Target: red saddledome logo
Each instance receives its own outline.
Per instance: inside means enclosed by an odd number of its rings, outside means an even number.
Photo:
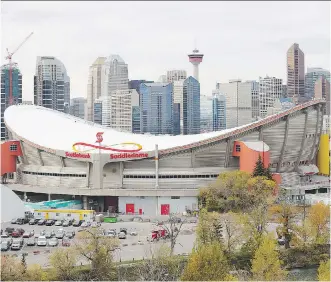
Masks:
[[[142,150],[142,146],[140,144],[132,142],[126,142],[117,144],[109,145],[102,145],[101,143],[103,140],[103,132],[98,132],[96,135],[96,143],[100,143],[97,145],[81,142],[74,143],[72,147],[74,153],[66,153],[66,155],[77,158],[89,158],[90,156],[89,152],[97,149],[100,150],[111,151],[119,154],[113,154],[115,153],[110,154],[110,158],[113,159],[137,158],[147,158],[149,154],[145,153],[137,153]]]

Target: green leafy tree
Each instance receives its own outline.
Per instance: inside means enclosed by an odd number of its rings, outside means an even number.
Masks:
[[[320,265],[318,269],[318,280],[321,281],[329,281],[331,280],[330,273],[330,259],[326,261],[320,263]]]
[[[204,188],[199,191],[199,200],[201,205],[209,211],[226,212],[230,211],[235,212],[248,211],[253,207],[267,201],[269,197],[271,197],[274,191],[276,184],[274,181],[270,180],[263,176],[257,177],[252,177],[249,173],[241,171],[233,171],[229,172],[221,173],[215,182],[208,187]]]
[[[54,275],[58,280],[62,281],[66,281],[75,280],[76,276],[75,270],[75,266],[78,260],[78,255],[74,248],[70,247],[69,248],[63,249],[58,249],[54,252],[51,255],[49,259],[51,265],[53,269],[52,270]]]
[[[211,243],[215,241],[222,243],[223,241],[223,227],[220,216],[218,213],[214,212],[210,213],[205,209],[201,209],[199,213],[199,219],[197,229],[197,243],[200,244],[206,244]]]
[[[255,253],[252,262],[252,269],[253,279],[257,281],[282,281],[286,279],[287,273],[286,271],[282,269],[282,262],[279,258],[279,254],[276,250],[276,243],[274,239],[270,236],[265,236],[263,239],[261,244]]]
[[[330,206],[324,204],[320,202],[311,206],[308,216],[308,222],[310,227],[313,240],[314,244],[324,244],[328,242],[330,229],[329,231],[330,213]]]
[[[220,243],[215,241],[215,242],[203,245],[199,245],[196,249],[193,250],[189,257],[188,262],[183,272],[181,279],[183,281],[233,281],[236,279],[229,274],[230,268],[226,257],[223,251],[222,247]]]
[[[4,256],[1,256],[1,281],[22,281],[24,277],[24,268],[22,264],[18,259],[11,256],[6,255],[2,255]]]

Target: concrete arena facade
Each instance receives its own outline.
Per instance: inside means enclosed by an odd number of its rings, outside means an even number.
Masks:
[[[142,212],[150,215],[163,213],[166,205],[171,212],[183,212],[186,207],[193,209],[197,207],[198,188],[203,187],[215,180],[220,172],[239,169],[239,158],[232,156],[233,145],[235,141],[252,141],[263,140],[270,148],[270,164],[273,172],[286,173],[296,171],[299,163],[309,163],[315,161],[322,129],[324,100],[314,100],[256,122],[232,129],[189,136],[152,136],[120,132],[94,124],[72,116],[42,107],[26,105],[17,105],[9,107],[6,111],[4,117],[11,139],[20,140],[23,156],[18,158],[16,184],[10,185],[14,191],[82,196],[86,202],[89,197],[118,197],[118,212],[128,212],[128,205],[134,205],[134,213]],[[139,152],[126,154],[97,149],[76,153],[72,151],[72,145],[76,142],[96,143],[96,132],[104,131],[104,142],[108,145],[135,141],[143,147]]]

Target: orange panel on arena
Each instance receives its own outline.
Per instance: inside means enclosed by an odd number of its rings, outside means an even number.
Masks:
[[[1,144],[1,176],[5,174],[5,173],[9,173],[16,172],[16,159],[18,156],[22,156],[22,152],[21,148],[20,143],[19,141],[6,141]]]

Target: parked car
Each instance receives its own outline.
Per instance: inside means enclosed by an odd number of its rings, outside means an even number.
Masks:
[[[59,239],[63,239],[63,238],[65,235],[65,233],[63,229],[59,229],[59,231],[58,229],[55,235],[56,238]]]
[[[65,237],[65,238],[62,239],[62,246],[69,247],[70,245],[70,240],[69,239]]]
[[[49,239],[55,236],[55,232],[53,231],[46,231],[44,236],[48,239]]]
[[[11,250],[20,250],[22,247],[24,243],[24,241],[21,237],[20,239],[17,239],[13,240],[13,242],[11,246]]]
[[[5,238],[10,238],[10,235],[7,233],[3,233],[1,236],[1,241]]]
[[[45,236],[39,236],[37,240],[37,246],[47,246],[47,240]]]
[[[30,237],[27,241],[26,245],[29,246],[35,246],[36,242],[36,239],[34,237]]]
[[[101,223],[99,222],[92,222],[91,225],[92,228],[96,228],[101,227]]]
[[[9,242],[9,244],[10,246],[13,242],[13,238],[7,237],[5,238],[1,237],[1,242]]]
[[[58,246],[58,239],[56,238],[51,238],[48,243],[49,246],[53,247]]]
[[[41,236],[45,236],[46,233],[45,230],[44,230],[40,231],[40,232],[35,234],[35,236],[34,234],[35,238],[39,238]]]
[[[31,220],[30,218],[29,225],[33,225],[37,224],[40,219],[32,218]]]
[[[26,231],[25,233],[24,231],[23,238],[29,238],[34,236],[34,231]]]
[[[47,222],[46,221],[45,219],[41,219],[38,221],[38,225],[43,225]]]
[[[1,243],[1,251],[8,251],[10,249],[10,245],[9,241],[4,241],[2,242]]]
[[[47,220],[45,224],[46,226],[50,226],[54,225],[55,221],[56,220],[50,219],[48,220]]]
[[[16,224],[17,222],[17,218],[15,218],[11,220],[11,224]]]
[[[91,222],[87,221],[84,221],[81,225],[81,227],[86,228],[91,226]]]
[[[5,233],[9,235],[10,237],[12,233],[12,232],[16,229],[12,227],[8,227],[5,229]]]
[[[85,220],[80,220],[78,221],[74,221],[72,225],[75,227],[80,227],[84,221]]]
[[[116,237],[117,234],[115,229],[110,229],[110,231],[109,229],[107,233],[106,231],[106,236],[111,237]]]
[[[55,226],[62,226],[63,222],[63,220],[58,220],[55,222]]]
[[[72,223],[70,220],[65,220],[62,225],[63,227],[67,227],[73,224]]]
[[[122,231],[120,233],[119,231],[118,238],[121,239],[126,239],[126,233]]]
[[[25,231],[24,229],[18,228],[19,229],[15,229],[12,233],[11,236],[15,238],[21,237],[24,233]]]
[[[24,217],[25,218],[18,218],[16,222],[16,224],[22,225],[28,223],[29,221],[29,219]]]
[[[120,228],[120,232],[125,232],[123,233],[127,234],[127,228]]]
[[[73,231],[68,231],[70,232],[66,232],[65,235],[67,237],[70,239],[74,238],[75,234],[75,232]]]

